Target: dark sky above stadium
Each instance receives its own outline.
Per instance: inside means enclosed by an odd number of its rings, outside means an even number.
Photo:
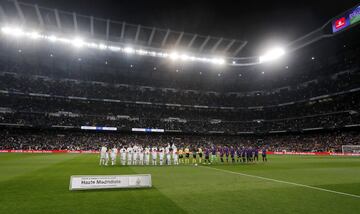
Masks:
[[[247,54],[255,54],[259,52],[261,47],[267,46],[272,43],[285,43],[295,39],[323,25],[327,20],[352,7],[359,3],[359,1],[351,0],[330,0],[294,1],[290,0],[284,1],[265,1],[267,0],[235,1],[225,0],[219,1],[183,0],[181,1],[163,0],[57,0],[19,0],[23,2],[36,3],[41,6],[49,7],[89,15],[132,23],[163,28],[168,28],[179,31],[230,38],[250,41],[246,51]]]

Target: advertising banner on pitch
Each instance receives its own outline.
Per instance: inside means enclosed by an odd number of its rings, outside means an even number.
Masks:
[[[71,176],[69,190],[79,190],[100,189],[124,188],[148,188],[152,187],[151,176],[150,174],[140,174],[138,175],[79,175]]]

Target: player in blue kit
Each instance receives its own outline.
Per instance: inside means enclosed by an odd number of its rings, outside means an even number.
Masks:
[[[258,161],[259,157],[258,159],[259,152],[259,149],[258,148],[254,148],[254,161]]]
[[[251,148],[247,148],[246,151],[246,156],[247,162],[251,162],[252,160],[252,149]]]
[[[235,150],[233,146],[231,146],[230,150],[230,154],[232,162],[233,163],[235,163]]]
[[[206,147],[204,153],[205,155],[205,159],[204,164],[207,164],[205,163],[210,164],[210,149]]]
[[[243,146],[241,154],[242,158],[242,162],[245,163],[246,161],[246,150]]]
[[[239,147],[238,146],[236,150],[237,160],[235,161],[240,162],[241,162],[241,148]]]
[[[224,161],[224,158],[223,160],[224,156],[224,149],[221,147],[219,147],[220,159],[221,163],[225,162]]]
[[[263,162],[267,162],[267,151],[265,147],[262,149],[262,160]]]
[[[216,157],[217,153],[216,155],[217,151],[217,148],[214,146],[212,146],[211,153],[211,162],[214,163],[215,163],[217,158]]]
[[[228,163],[229,161],[229,152],[230,152],[228,147],[226,146],[225,145],[224,150],[226,158],[226,162]]]

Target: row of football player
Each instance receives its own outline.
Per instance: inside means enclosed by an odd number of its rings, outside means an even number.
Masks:
[[[218,161],[218,154],[221,163],[227,162],[228,164],[231,160],[232,163],[239,162],[249,162],[258,161],[259,150],[255,148],[238,148],[236,149],[232,147],[230,149],[226,148],[225,149],[213,147],[209,148],[205,147],[204,150],[200,147],[190,152],[190,148],[180,149],[178,150],[176,146],[168,144],[166,147],[148,147],[144,148],[136,145],[132,147],[130,145],[128,148],[122,147],[120,150],[120,161],[121,165],[157,165],[157,161],[161,165],[167,165],[190,164],[190,155],[192,153],[191,164],[197,165],[199,163],[210,164]],[[102,146],[100,150],[100,161],[99,165],[108,165],[110,159],[111,157],[111,165],[115,165],[119,151],[116,147],[109,149],[105,146]],[[267,162],[266,151],[266,147],[262,151],[262,160]],[[204,163],[203,160],[203,154],[204,156]]]

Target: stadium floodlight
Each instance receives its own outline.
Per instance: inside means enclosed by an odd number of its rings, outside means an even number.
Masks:
[[[4,34],[6,34],[17,37],[25,35],[24,31],[20,28],[4,27],[1,29]]]
[[[135,49],[131,47],[113,46],[109,46],[105,44],[101,43],[86,41],[79,37],[72,38],[60,37],[45,33],[40,33],[36,31],[29,31],[27,32],[20,28],[16,27],[3,26],[0,31],[4,34],[15,37],[24,37],[32,39],[40,39],[47,40],[54,43],[56,42],[61,43],[72,46],[78,48],[84,47],[96,49],[101,50],[109,50],[115,52],[120,52],[128,54],[132,54],[143,55],[154,57],[169,58],[173,60],[189,61],[209,63],[214,64],[220,65],[226,63],[225,59],[218,57],[210,58],[197,56],[189,54],[183,53],[178,53],[175,51],[170,53],[166,52],[141,49]]]
[[[187,55],[186,54],[182,54],[180,57],[181,60],[185,61],[189,59],[190,57]]]
[[[108,46],[109,50],[116,52],[120,51],[122,49],[120,47],[116,46],[109,46],[109,48]]]
[[[211,59],[211,61],[212,63],[221,65],[225,63],[225,60],[221,58],[215,58]]]
[[[136,53],[140,55],[147,55],[150,53],[148,51],[141,49],[137,50],[136,49]]]
[[[39,32],[34,31],[30,33],[29,32],[29,37],[32,39],[38,39],[42,37],[43,36],[38,33]]]
[[[170,55],[167,53],[158,52],[160,53],[152,52],[150,52],[149,55],[152,56],[154,56],[151,54],[155,54],[155,56],[162,57],[162,58],[166,58]]]
[[[279,47],[276,47],[269,50],[263,55],[259,57],[259,62],[262,63],[263,63],[276,60],[280,58],[285,54],[285,50],[283,48]]]
[[[8,27],[2,27],[1,29],[2,33],[6,34],[10,34],[11,29]]]
[[[108,48],[105,44],[100,43],[98,46],[98,47],[100,50],[104,50]]]
[[[173,51],[170,55],[170,59],[175,60],[177,60],[179,57],[178,53],[174,52]]]
[[[148,54],[151,56],[155,57],[159,54],[163,54],[160,52],[158,53],[154,51],[150,51]]]
[[[135,51],[133,48],[129,47],[125,47],[123,50],[124,52],[128,54],[132,54],[136,52]]]
[[[71,44],[76,47],[81,48],[83,46],[84,46],[85,43],[83,39],[78,37],[77,37],[75,38],[71,41]]]
[[[56,42],[58,39],[56,36],[52,35],[48,37],[46,37],[49,41],[54,42]]]
[[[96,49],[100,49],[99,48],[98,44],[94,43],[85,43],[88,47]]]

